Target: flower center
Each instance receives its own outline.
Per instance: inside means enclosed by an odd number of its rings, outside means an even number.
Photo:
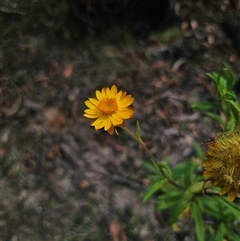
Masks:
[[[100,101],[99,106],[98,104],[98,109],[105,114],[110,115],[108,114],[113,114],[117,109],[118,107],[117,102],[115,98],[108,98],[108,97]]]

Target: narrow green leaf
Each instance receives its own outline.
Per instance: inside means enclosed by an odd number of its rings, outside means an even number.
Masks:
[[[138,139],[142,139],[141,138],[140,125],[138,120],[136,123],[136,135]]]
[[[154,173],[159,174],[159,169],[157,165],[155,165],[152,163],[148,161],[143,160],[142,163],[143,167],[144,166],[150,171]]]
[[[237,111],[239,114],[240,110],[240,104],[234,101],[230,100],[226,100],[226,101],[229,105],[229,106],[232,110],[233,112],[234,110]]]
[[[199,197],[195,198],[196,201],[200,210],[205,213],[214,217],[218,219],[221,219],[222,215],[222,212],[219,211],[219,204],[218,200],[213,197],[214,196],[209,196],[205,195],[204,197]],[[218,195],[217,197],[219,197]]]
[[[184,175],[184,186],[187,187],[191,184],[193,175],[193,171],[194,165],[193,166],[194,162],[192,157],[189,162],[187,164]]]
[[[226,234],[225,234],[227,238],[231,241],[234,241],[239,240],[239,234],[236,234],[232,229],[226,228],[226,231],[225,229]]]
[[[232,89],[235,83],[236,79],[232,72],[227,65],[228,64],[222,64],[224,65],[223,70],[227,80],[228,89]]]
[[[223,208],[227,210],[235,217],[236,221],[240,222],[240,207],[236,204],[232,202],[230,202],[224,197],[218,197],[218,202],[224,206],[226,208]],[[215,198],[217,198],[216,196]]]
[[[224,98],[227,102],[229,100],[230,101],[234,101],[234,103],[237,99],[235,93],[231,91],[229,91],[225,93],[224,96]]]
[[[222,125],[223,127],[224,123],[223,120],[217,115],[210,112],[206,112],[205,114],[215,120],[219,122],[221,126]]]
[[[215,103],[207,101],[198,101],[200,102],[196,102],[190,106],[193,107],[191,108],[198,110],[204,111],[209,110],[211,110],[218,107],[217,106]]]
[[[211,80],[212,80],[216,83],[218,79],[219,74],[215,72],[210,72],[212,73],[206,73],[207,76],[211,78]]]
[[[225,126],[225,131],[232,130],[234,129],[236,125],[236,121],[237,121],[234,116],[232,112],[230,112],[229,120],[228,121]]]
[[[217,230],[215,232],[215,237],[216,239],[214,240],[223,240],[226,229],[225,225],[222,223],[220,223]]]
[[[158,164],[159,168],[161,168],[164,173],[166,177],[171,178],[172,176],[172,172],[168,165],[166,163],[162,162]]]
[[[179,217],[185,209],[186,207],[185,208],[179,200],[178,202],[177,202],[171,207],[172,213],[172,214],[169,219],[169,221],[168,221],[171,226],[173,224],[176,223],[179,218]]]
[[[205,239],[205,233],[203,220],[200,209],[199,208],[196,202],[193,202],[192,205],[192,215],[195,222],[196,233],[197,239],[199,241],[204,241]]]
[[[172,170],[172,179],[177,181],[180,185],[184,186],[184,176],[187,166],[187,162],[179,162]]]
[[[205,160],[205,155],[202,149],[198,143],[194,142],[193,143],[193,148],[195,151],[197,155],[197,157],[201,159],[201,160]]]
[[[154,193],[161,189],[161,188],[164,184],[167,181],[165,180],[162,180],[158,181],[158,182],[151,185],[146,192],[143,198],[143,202],[142,200],[143,203],[147,201]]]
[[[160,210],[166,209],[172,206],[177,202],[180,202],[182,197],[182,192],[180,190],[176,190],[176,189],[174,190],[170,190],[166,193],[163,194],[159,196],[158,201],[156,207],[159,211]]]

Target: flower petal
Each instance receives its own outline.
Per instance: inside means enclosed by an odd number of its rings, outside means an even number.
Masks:
[[[103,99],[102,92],[101,92],[98,90],[97,89],[95,93],[96,95],[96,96],[99,101]]]
[[[222,195],[223,195],[229,192],[233,187],[231,184],[229,185],[225,185],[221,190],[219,194]]]
[[[111,135],[113,135],[114,130],[114,126],[113,125],[108,129],[108,133]]]
[[[110,94],[111,97],[115,97],[117,94],[117,89],[116,85],[113,85],[111,89]]]
[[[104,129],[106,132],[109,128],[110,130],[110,128],[112,124],[110,118],[107,118],[104,123]]]
[[[127,95],[125,98],[119,101],[119,107],[125,107],[129,106],[133,103],[134,99],[131,95]]]
[[[88,100],[87,100],[83,103],[85,103],[85,105],[91,109],[97,108],[96,107],[96,105],[95,105]]]
[[[116,114],[113,114],[111,117],[111,123],[115,126],[119,125],[123,123],[123,119],[118,117]]]
[[[132,109],[128,108],[122,110],[118,110],[116,113],[118,116],[119,117],[123,119],[127,119],[131,118],[134,112]]]
[[[229,193],[228,191],[228,196],[227,196],[229,201],[231,202],[235,200],[234,199],[237,197],[237,193],[238,194],[236,189],[232,189]]]
[[[99,101],[93,98],[89,98],[89,100],[93,105],[97,107],[99,105]]]

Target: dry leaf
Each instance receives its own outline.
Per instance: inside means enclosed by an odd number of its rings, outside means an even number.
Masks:
[[[48,107],[50,108],[45,108],[44,112],[43,112],[45,117],[49,123],[54,129],[59,130],[63,128],[65,124],[66,120],[65,116],[63,114],[58,108],[54,107]]]
[[[62,73],[63,77],[68,78],[72,76],[73,74],[73,65],[69,63],[70,64],[66,64],[63,68],[63,70]]]
[[[121,228],[120,224],[116,221],[112,221],[110,224],[109,230],[112,238],[112,241],[127,241],[126,237],[124,233]]]

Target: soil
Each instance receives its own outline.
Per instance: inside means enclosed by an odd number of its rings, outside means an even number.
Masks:
[[[103,130],[96,131],[90,125],[90,120],[83,117],[84,101],[89,97],[93,97],[96,89],[114,84],[135,97],[133,107],[135,111],[133,119],[126,122],[127,127],[134,131],[137,119],[140,123],[142,137],[152,154],[161,161],[167,155],[171,167],[182,161],[188,161],[195,153],[193,143],[201,144],[213,138],[221,129],[215,122],[198,112],[192,110],[191,105],[198,100],[215,100],[215,86],[206,75],[206,72],[219,71],[225,61],[238,76],[240,63],[238,44],[240,34],[231,34],[226,24],[230,24],[236,33],[240,33],[238,26],[239,20],[240,2],[220,1],[216,3],[206,3],[206,1],[173,1],[171,5],[177,20],[152,30],[144,41],[139,41],[128,30],[118,26],[107,29],[92,29],[75,15],[64,1],[12,1],[4,0],[0,6],[1,16],[2,49],[1,72],[1,164],[0,185],[1,189],[0,210],[0,227],[1,241],[101,241],[105,240],[120,241],[151,241],[155,240],[178,241],[195,240],[194,226],[191,220],[186,221],[178,232],[167,224],[167,213],[156,213],[154,209],[154,198],[142,204],[142,197],[150,184],[148,177],[151,173],[141,163],[150,159],[142,149],[122,131],[117,135],[111,136]]]

